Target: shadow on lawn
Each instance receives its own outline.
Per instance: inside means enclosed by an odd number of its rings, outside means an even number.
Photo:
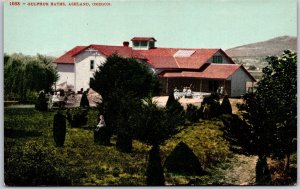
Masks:
[[[30,131],[19,129],[18,130],[11,128],[5,128],[4,132],[4,136],[10,138],[17,138],[34,137],[38,137],[42,135],[42,132],[36,131]]]

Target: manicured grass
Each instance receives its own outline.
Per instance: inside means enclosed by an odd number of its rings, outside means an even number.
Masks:
[[[132,153],[123,153],[116,150],[115,145],[115,137],[111,139],[112,146],[105,146],[95,145],[93,139],[93,128],[97,123],[97,111],[93,109],[89,111],[88,125],[82,128],[71,128],[68,124],[65,144],[63,148],[55,148],[52,132],[53,117],[56,111],[42,113],[32,109],[21,109],[5,108],[4,115],[5,138],[4,142],[5,148],[5,183],[10,186],[19,185],[69,185],[78,186],[86,185],[90,186],[103,185],[145,185],[146,181],[145,173],[147,166],[148,152],[151,147],[134,140]],[[229,165],[225,161],[233,155],[229,150],[229,143],[222,137],[222,133],[219,128],[224,126],[221,121],[202,121],[183,130],[161,146],[161,154],[163,162],[176,145],[181,141],[185,142],[193,151],[197,156],[207,174],[202,176],[193,176],[177,175],[165,172],[166,182],[171,185],[182,185],[187,184],[192,180],[197,179],[198,185],[217,184],[219,179],[224,177],[218,169],[227,169]]]

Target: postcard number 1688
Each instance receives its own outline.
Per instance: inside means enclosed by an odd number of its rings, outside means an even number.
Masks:
[[[20,2],[18,2],[12,1],[11,3],[10,1],[10,6],[20,6]]]

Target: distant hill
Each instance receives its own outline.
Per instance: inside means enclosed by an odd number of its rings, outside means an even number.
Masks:
[[[280,55],[282,54],[284,50],[289,49],[293,51],[297,51],[297,37],[287,36],[282,36],[274,38],[265,41],[249,44],[232,48],[228,49],[225,51],[236,63],[244,65],[246,69],[259,71],[260,70],[267,65],[265,58],[268,56],[275,55]]]
[[[229,56],[233,57],[248,56],[261,56],[276,55],[280,55],[283,51],[284,50],[289,49],[293,51],[297,51],[297,39],[296,37],[286,36],[282,36],[280,37],[272,38],[272,39],[265,41],[249,44],[233,48],[227,49],[226,52]]]

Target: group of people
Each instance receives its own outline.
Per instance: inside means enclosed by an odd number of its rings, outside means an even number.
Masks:
[[[184,97],[187,98],[191,98],[192,96],[192,91],[190,87],[184,87],[182,91]],[[180,93],[180,92],[177,88],[176,86],[174,90],[174,95],[177,96],[175,93]],[[180,96],[181,98],[181,95]]]

